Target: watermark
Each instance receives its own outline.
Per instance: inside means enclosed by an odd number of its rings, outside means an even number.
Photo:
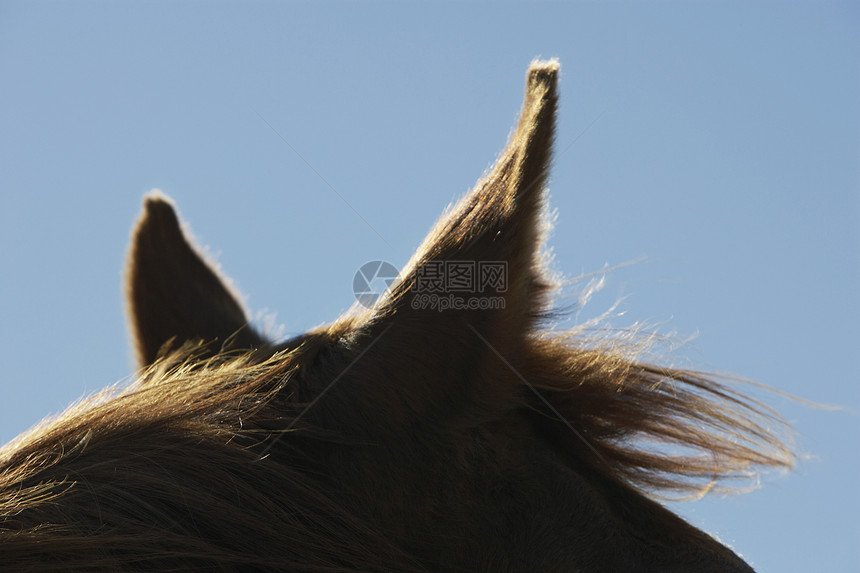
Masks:
[[[485,310],[504,309],[506,300],[502,295],[508,289],[508,270],[506,261],[444,260],[425,261],[415,270],[414,281],[409,290],[412,295],[411,306],[417,310],[427,309],[440,311],[451,310]],[[371,261],[361,266],[353,278],[353,291],[358,302],[366,308],[372,307],[377,301],[399,278],[397,268],[385,261]]]
[[[473,296],[469,297],[459,296],[452,294],[445,295],[435,294],[419,293],[412,298],[411,307],[416,310],[435,310],[441,312],[448,310],[489,310],[502,309],[506,306],[504,297]]]
[[[391,264],[385,261],[371,261],[361,266],[356,273],[353,280],[353,291],[357,301],[366,308],[372,307],[376,302],[392,285],[398,277],[398,270]]]

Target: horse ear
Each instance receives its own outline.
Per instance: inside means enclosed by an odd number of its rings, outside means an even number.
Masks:
[[[488,342],[526,335],[546,309],[549,283],[545,280],[540,253],[543,201],[554,136],[557,98],[558,61],[532,62],[527,74],[525,97],[519,120],[504,151],[490,171],[462,201],[438,222],[402,273],[402,278],[382,308],[405,320],[406,314],[419,314],[426,323],[441,328],[463,329],[469,327]]]
[[[206,262],[181,230],[179,221],[169,198],[157,192],[148,195],[144,201],[144,210],[134,230],[127,264],[126,295],[133,340],[139,366],[144,367],[153,363],[170,344],[178,346],[187,341],[199,340],[220,345],[212,351],[223,349],[249,349],[258,347],[264,342],[250,327],[241,305],[214,268]]]
[[[515,373],[528,368],[528,337],[534,333],[537,320],[547,313],[550,284],[545,275],[540,253],[544,188],[551,156],[557,100],[558,62],[534,62],[528,71],[525,98],[519,121],[498,161],[467,196],[438,222],[385,297],[366,313],[332,325],[333,332],[343,327],[367,343],[362,353],[371,352],[376,358],[358,361],[351,369],[357,378],[373,380],[376,392],[356,392],[355,403],[369,396],[399,397],[409,403],[409,412],[420,412],[423,419],[440,421],[476,404],[498,413],[516,401],[521,381]],[[390,376],[391,369],[381,370],[373,364],[396,364],[404,375]]]

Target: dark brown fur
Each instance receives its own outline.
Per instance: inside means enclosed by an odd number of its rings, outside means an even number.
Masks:
[[[776,432],[785,428],[770,411],[702,374],[636,362],[636,344],[590,338],[584,331],[554,332],[543,329],[551,288],[539,256],[544,189],[554,131],[558,66],[554,61],[531,65],[520,122],[493,170],[432,231],[391,292],[374,307],[287,342],[273,345],[252,330],[236,298],[184,237],[169,199],[150,195],[133,237],[128,274],[129,310],[142,375],[130,388],[104,391],[0,450],[0,569],[12,571],[185,570],[228,571],[750,571],[734,553],[644,495],[697,492],[746,475],[754,467],[790,467],[793,457]],[[474,296],[502,296],[504,309],[436,311],[414,308],[422,268],[443,261],[506,261],[508,288]]]

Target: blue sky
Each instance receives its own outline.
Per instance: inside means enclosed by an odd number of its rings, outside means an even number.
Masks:
[[[843,406],[841,412],[815,409],[775,396],[766,398],[795,425],[800,446],[811,456],[792,475],[763,477],[763,488],[748,495],[673,506],[687,518],[731,544],[761,571],[855,571],[860,569],[860,512],[858,439],[860,311],[860,5],[850,2],[407,4],[390,3],[0,3],[0,390],[0,438],[3,442],[82,395],[127,377],[132,370],[120,285],[128,236],[146,190],[158,187],[175,199],[183,217],[243,292],[253,315],[289,336],[334,318],[351,304],[354,271],[371,259],[402,266],[446,205],[467,191],[501,149],[520,106],[525,68],[535,56],[558,57],[562,64],[560,125],[550,199],[558,221],[551,239],[556,269],[569,277],[641,260],[608,274],[605,289],[574,319],[597,315],[621,299],[618,327],[644,321],[689,342],[674,353],[689,365],[744,376],[812,401]]]

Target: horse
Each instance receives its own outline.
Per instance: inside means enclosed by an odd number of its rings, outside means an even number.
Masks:
[[[388,290],[371,305],[357,306],[333,322],[286,341],[271,341],[252,326],[231,284],[186,235],[171,199],[160,193],[148,194],[131,239],[126,275],[127,306],[139,373],[131,385],[115,386],[83,400],[0,449],[0,569],[7,571],[344,571],[747,572],[753,570],[727,546],[681,519],[659,502],[667,496],[728,488],[752,471],[792,467],[794,455],[777,413],[710,374],[642,361],[646,343],[636,336],[609,337],[583,326],[562,330],[549,326],[556,287],[542,250],[547,227],[545,196],[557,115],[559,63],[551,59],[530,64],[520,117],[500,157],[473,189],[440,219]]]

